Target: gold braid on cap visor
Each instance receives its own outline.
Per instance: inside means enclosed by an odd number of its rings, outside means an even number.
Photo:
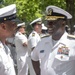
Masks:
[[[60,18],[63,19],[66,17],[62,16],[47,16],[46,15],[45,20],[56,20]]]
[[[35,22],[38,24],[42,24],[42,21],[38,21],[40,22]]]

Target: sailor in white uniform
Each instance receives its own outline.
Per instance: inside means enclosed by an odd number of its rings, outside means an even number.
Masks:
[[[29,24],[33,27],[33,30],[30,34],[28,38],[28,49],[29,47],[28,51],[28,55],[29,55],[27,60],[28,60],[29,67],[30,73],[30,75],[35,75],[35,73],[33,69],[33,67],[31,61],[31,53],[41,39],[40,34],[41,34],[42,26],[42,19],[40,18],[38,18],[34,20]]]
[[[28,66],[26,60],[28,53],[28,49],[27,45],[28,47],[28,42],[26,36],[24,35],[25,33],[25,23],[24,22],[17,25],[17,33],[15,35],[15,40],[14,40],[16,48],[17,58],[17,63],[18,71],[18,75],[28,75]]]
[[[72,18],[71,14],[70,14],[64,10],[58,7],[54,6],[48,6],[46,9],[47,14],[46,18],[48,26],[48,32],[51,33],[52,33],[52,35],[48,37],[46,37],[41,40],[33,51],[31,55],[32,60],[34,69],[36,73],[36,75],[75,75],[75,43],[74,45],[75,41],[75,35],[74,37],[70,35],[65,31],[65,27],[66,23],[65,23],[67,19],[71,19]],[[39,60],[41,60],[41,63],[39,63]]]
[[[31,50],[32,50],[36,47],[37,43],[41,40],[40,35],[42,28],[42,20],[43,19],[40,18],[36,19],[29,24],[32,25],[33,29],[33,30],[30,34],[28,38],[28,45]]]
[[[10,55],[10,50],[7,46],[5,42],[7,37],[8,38],[11,37],[14,33],[16,29],[17,26],[16,21],[16,5],[14,4],[12,4],[10,5],[0,9],[0,75],[16,75],[15,72],[13,61]]]

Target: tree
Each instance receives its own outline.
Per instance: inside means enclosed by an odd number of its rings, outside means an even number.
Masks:
[[[72,17],[73,16],[72,20],[70,20],[70,24],[71,32],[72,34],[74,23],[75,25],[75,0],[65,0],[66,2],[66,10],[71,13]]]
[[[29,25],[31,21],[39,17],[45,18],[42,16],[45,16],[45,10],[48,5],[55,5],[64,9],[71,13],[73,15],[73,19],[70,21],[69,25],[72,25],[70,27],[72,28],[74,24],[75,16],[75,12],[74,14],[75,10],[75,0],[0,0],[0,4],[1,2],[0,7],[1,7],[14,3],[17,5],[17,16],[22,20],[26,22],[27,30],[28,31],[30,31],[32,29]]]

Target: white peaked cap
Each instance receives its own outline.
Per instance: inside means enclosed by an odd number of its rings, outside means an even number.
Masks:
[[[15,4],[11,4],[11,5],[4,7],[0,9],[0,21],[11,20],[16,18],[16,5]]]
[[[8,16],[16,13],[16,6],[17,5],[14,4],[10,5],[0,9],[0,17]]]
[[[47,27],[43,24],[42,23],[42,28],[43,30],[47,30]]]
[[[48,13],[48,10],[51,9],[53,10],[53,13],[58,13],[66,16],[68,18],[66,19],[71,19],[72,17],[72,15],[66,11],[56,6],[51,6],[53,5],[49,6],[46,8],[46,13]]]
[[[34,20],[29,24],[31,25],[37,22],[41,22],[43,20],[40,18],[38,18]]]
[[[20,22],[17,26],[17,27],[24,26],[25,26],[25,22],[21,23]]]
[[[65,25],[65,27],[70,27],[67,25]]]

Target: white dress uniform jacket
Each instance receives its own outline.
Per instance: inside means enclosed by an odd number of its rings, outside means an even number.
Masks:
[[[3,45],[0,41],[0,75],[16,75],[15,72],[12,58],[10,56],[10,52],[9,48],[5,45]]]
[[[27,75],[28,73],[28,68],[26,60],[28,52],[28,48],[24,46],[23,47],[23,43],[27,42],[27,38],[25,37],[26,36],[21,33],[22,32],[17,32],[15,36],[15,40],[14,40],[16,48],[17,57],[17,61],[18,71],[18,75]]]
[[[31,54],[32,60],[37,61],[40,59],[41,61],[40,65],[41,71],[41,75],[75,75],[75,39],[71,38],[68,38],[67,35],[69,35],[65,32],[58,42],[53,46],[52,37],[53,36],[47,37],[43,39],[42,40],[33,51],[32,56]]]

